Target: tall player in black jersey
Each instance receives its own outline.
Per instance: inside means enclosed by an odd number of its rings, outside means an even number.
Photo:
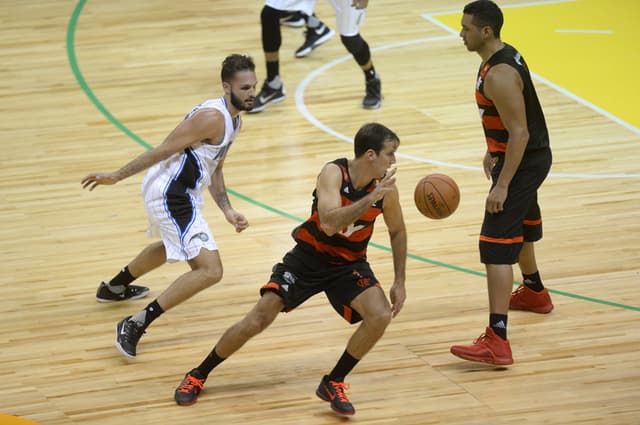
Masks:
[[[330,403],[333,410],[343,415],[353,415],[355,410],[345,394],[345,377],[382,336],[391,319],[399,313],[405,301],[405,270],[407,250],[406,231],[394,177],[395,169],[388,170],[394,163],[399,140],[396,134],[382,124],[370,123],[361,127],[354,139],[355,159],[342,158],[328,163],[323,167],[317,179],[310,217],[291,232],[296,244],[273,269],[270,279],[261,289],[261,297],[252,310],[240,321],[228,329],[200,365],[188,372],[175,393],[175,401],[182,406],[195,403],[208,375],[215,367],[272,323],[278,313],[291,311],[314,295],[324,291],[334,309],[350,323],[361,323],[348,342],[346,349],[331,372],[323,377],[316,391],[318,397]],[[389,233],[394,269],[394,281],[390,289],[390,304],[380,284],[371,269],[366,256],[367,248],[376,217],[382,214]]]
[[[464,359],[499,365],[513,364],[513,358],[507,335],[507,315],[509,308],[544,313],[550,312],[554,307],[539,275],[534,250],[534,242],[542,238],[542,220],[537,198],[537,190],[548,174],[552,160],[548,133],[543,112],[536,94],[526,62],[517,50],[499,39],[504,16],[498,6],[490,0],[478,0],[466,5],[463,12],[461,36],[468,50],[477,52],[482,60],[476,83],[476,99],[482,120],[487,146],[483,163],[486,176],[493,181],[486,201],[484,218],[479,241],[480,257],[486,268],[490,310],[489,325],[481,336],[471,346],[452,346],[451,353]],[[524,283],[513,292],[513,266],[516,262],[520,265]]]

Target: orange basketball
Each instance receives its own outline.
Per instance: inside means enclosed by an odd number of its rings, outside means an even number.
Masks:
[[[452,178],[443,174],[431,174],[424,177],[417,183],[414,193],[414,201],[417,208],[424,216],[433,219],[442,219],[448,217],[457,209],[460,199],[460,194],[458,186]]]

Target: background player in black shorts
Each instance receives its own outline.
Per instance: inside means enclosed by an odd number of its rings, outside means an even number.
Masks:
[[[226,331],[211,352],[199,366],[189,372],[175,392],[175,401],[182,406],[195,403],[208,375],[215,367],[272,323],[280,311],[291,311],[316,293],[325,292],[335,310],[350,323],[362,322],[351,337],[344,352],[331,372],[323,377],[316,391],[317,397],[330,402],[333,410],[343,415],[353,415],[355,410],[345,394],[345,377],[382,336],[391,319],[399,313],[405,301],[405,270],[407,250],[406,231],[394,175],[396,169],[388,170],[395,162],[395,153],[400,142],[396,134],[381,124],[371,123],[361,127],[354,139],[355,159],[342,158],[326,164],[318,176],[314,197],[311,216],[292,232],[296,244],[273,269],[270,279],[261,289],[261,298],[245,317]],[[382,214],[389,232],[394,268],[394,282],[390,289],[390,304],[367,261],[366,253],[376,217]]]
[[[492,186],[486,200],[484,221],[481,230],[479,246],[481,260],[486,267],[490,309],[489,327],[471,346],[452,346],[451,353],[464,359],[500,365],[513,364],[513,359],[507,335],[507,315],[509,308],[545,313],[554,309],[548,292],[543,286],[536,263],[533,243],[542,238],[542,221],[537,199],[537,190],[548,174],[552,160],[546,123],[526,62],[517,50],[499,39],[504,16],[498,6],[490,0],[479,0],[466,5],[463,12],[461,36],[468,50],[477,52],[482,59],[476,83],[476,99],[480,112],[487,144],[487,150],[483,163],[487,178],[492,178]],[[523,274],[524,284],[512,293],[513,281],[513,266],[517,262]]]

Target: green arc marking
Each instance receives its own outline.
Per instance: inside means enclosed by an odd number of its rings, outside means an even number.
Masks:
[[[147,149],[152,149],[152,146],[138,136],[116,118],[97,98],[85,80],[78,65],[75,50],[75,33],[80,15],[87,0],[79,0],[72,14],[67,31],[67,54],[71,69],[80,87],[89,99],[106,118],[124,133],[137,143]],[[549,288],[551,293],[576,299],[628,310],[640,312],[640,307],[632,306],[598,299],[574,294]],[[242,200],[276,214],[297,222],[302,222],[304,220],[248,197],[234,190],[227,188],[228,193]],[[433,260],[409,253],[408,258],[441,267],[468,274],[486,278],[486,274]],[[391,248],[372,242],[370,246],[384,251],[391,252]],[[521,284],[515,280],[514,284]]]

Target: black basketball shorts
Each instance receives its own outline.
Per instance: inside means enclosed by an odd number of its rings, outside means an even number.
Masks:
[[[282,298],[285,305],[283,311],[288,312],[294,309],[316,294],[324,292],[335,310],[339,314],[348,322],[352,324],[363,320],[358,312],[351,308],[350,304],[358,295],[370,287],[374,286],[381,287],[368,262],[361,261],[345,265],[328,265],[294,248],[284,256],[283,261],[274,265],[270,279],[260,290],[261,295],[270,290]]]
[[[479,247],[481,262],[485,264],[514,264],[518,262],[519,255],[523,242],[534,242],[542,238],[542,219],[537,197],[537,191],[549,172],[552,160],[550,149],[546,149],[538,151],[527,153],[511,182],[509,186],[507,198],[504,204],[502,213],[490,214],[485,210],[484,218],[480,235]],[[504,161],[504,156],[500,156],[498,162],[492,171],[493,187],[496,183]]]

